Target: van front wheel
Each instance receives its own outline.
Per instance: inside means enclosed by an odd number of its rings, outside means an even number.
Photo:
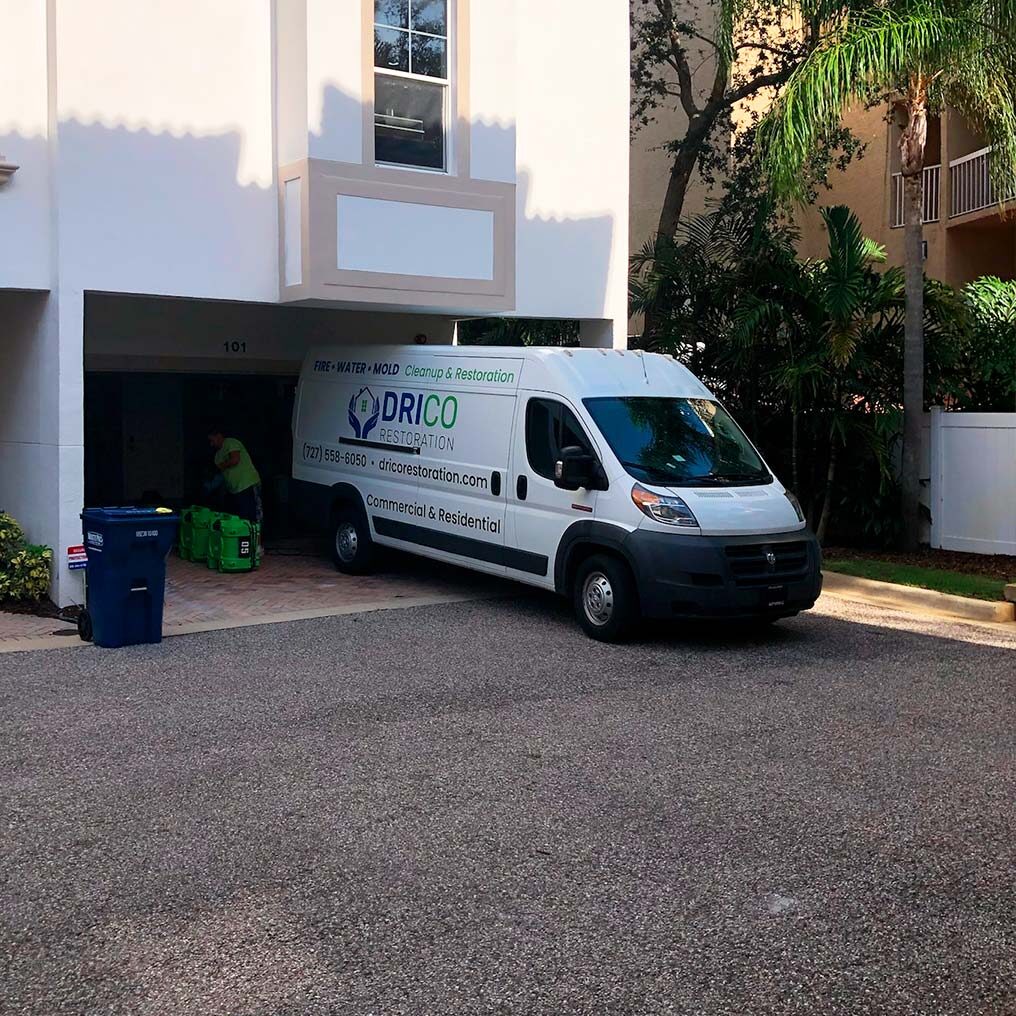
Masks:
[[[621,642],[631,631],[638,616],[638,599],[632,575],[624,563],[610,556],[596,554],[581,564],[577,572],[573,588],[573,604],[577,620],[587,635],[599,641],[610,642]]]
[[[332,545],[332,555],[335,566],[340,572],[352,575],[362,575],[372,571],[375,554],[375,547],[366,520],[358,513],[344,508],[338,512],[335,518]]]

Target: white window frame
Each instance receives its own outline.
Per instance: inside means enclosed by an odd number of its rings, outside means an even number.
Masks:
[[[439,175],[453,175],[453,141],[455,133],[452,120],[454,80],[452,72],[456,58],[455,22],[456,0],[446,0],[447,37],[428,32],[416,31],[412,28],[413,15],[413,2],[409,3],[409,29],[401,29],[371,20],[371,52],[373,53],[377,28],[405,32],[409,37],[409,60],[412,67],[412,36],[416,34],[424,37],[444,40],[446,48],[446,75],[442,78],[380,67],[375,64],[373,68],[376,95],[376,83],[378,76],[415,81],[441,86],[443,94],[442,111],[443,157],[443,168],[437,168],[388,162],[376,158],[376,110],[372,118],[372,129],[374,133],[375,165],[384,168]]]

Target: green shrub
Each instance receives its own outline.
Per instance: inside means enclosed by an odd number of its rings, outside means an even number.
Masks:
[[[39,601],[47,594],[50,582],[50,573],[52,561],[52,552],[50,548],[37,545],[23,544],[0,569],[0,600]]]
[[[23,529],[13,517],[6,512],[0,511],[0,569],[12,559],[14,555],[24,547],[25,539]]]

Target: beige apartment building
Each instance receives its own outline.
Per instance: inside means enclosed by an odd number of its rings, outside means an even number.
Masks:
[[[924,174],[924,207],[927,275],[958,287],[984,274],[1016,279],[1016,200],[1000,203],[990,180],[988,162],[990,149],[959,114],[949,109],[940,117],[932,117],[929,126],[927,164]],[[846,204],[860,217],[865,234],[886,247],[890,265],[903,263],[903,181],[900,173],[899,128],[883,108],[852,111],[845,121],[866,145],[863,156],[830,178],[831,188],[821,190],[815,205],[800,211],[801,255],[820,258],[826,252],[826,240],[818,209],[823,205]],[[656,123],[639,131],[633,139],[630,169],[631,184],[630,245],[634,253],[655,233],[672,157],[660,147],[682,133],[687,123],[679,111],[660,112]],[[690,188],[684,214],[691,215],[705,210],[710,193],[697,177]]]
[[[947,109],[941,117],[933,117],[929,124],[926,167],[924,171],[924,209],[927,275],[958,287],[982,275],[996,275],[1004,279],[1016,278],[1016,211],[1013,201],[1001,205],[989,176],[989,149],[960,114]],[[889,264],[903,263],[903,181],[900,173],[899,126],[888,118],[884,108],[852,112],[846,122],[867,145],[864,156],[831,180],[833,189],[820,193],[818,205],[845,203],[859,215],[866,234],[887,248]],[[816,206],[801,213],[803,256],[821,256],[826,246]]]

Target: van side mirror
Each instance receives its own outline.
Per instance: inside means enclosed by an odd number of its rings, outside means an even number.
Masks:
[[[568,446],[561,449],[559,458],[555,464],[555,485],[559,488],[567,490],[576,490],[580,488],[593,489],[606,489],[601,465],[595,457],[579,446]]]

